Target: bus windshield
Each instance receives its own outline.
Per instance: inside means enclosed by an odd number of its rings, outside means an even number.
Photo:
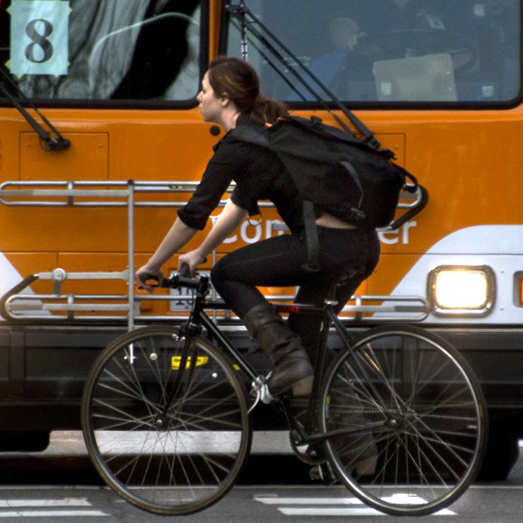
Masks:
[[[285,0],[245,0],[246,7],[253,13],[342,101],[378,104],[396,103],[461,104],[503,104],[514,103],[520,92],[520,0]],[[309,89],[297,82],[292,73],[297,66],[294,60],[287,58],[277,68],[265,47],[251,37],[247,40],[249,58],[260,70],[265,93],[288,102],[309,102],[314,99]],[[228,53],[240,56],[242,22],[231,18],[228,35]]]
[[[79,100],[109,101],[134,100],[186,101],[194,98],[198,91],[200,74],[201,0],[58,0],[1,0],[0,5],[0,65],[16,82],[26,97],[42,101]]]

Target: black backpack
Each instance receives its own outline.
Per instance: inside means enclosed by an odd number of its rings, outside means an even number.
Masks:
[[[400,193],[408,178],[412,182],[407,189],[415,192],[418,180],[404,169],[391,161],[393,155],[390,150],[372,147],[352,134],[325,124],[317,116],[310,119],[289,116],[279,120],[276,124],[266,128],[243,125],[237,126],[229,135],[235,139],[268,148],[275,152],[292,177],[305,202],[304,212],[309,252],[308,269],[318,270],[318,250],[315,223],[314,205],[343,220],[364,229],[386,227],[393,221]]]

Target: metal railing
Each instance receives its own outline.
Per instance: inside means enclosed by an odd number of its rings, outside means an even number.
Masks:
[[[2,315],[10,320],[69,321],[80,320],[85,321],[127,320],[128,329],[132,331],[137,321],[172,319],[172,315],[165,316],[139,315],[138,306],[143,301],[183,302],[191,299],[191,295],[136,295],[135,290],[135,269],[134,258],[135,248],[134,221],[136,208],[151,207],[160,208],[164,207],[176,208],[185,205],[185,200],[157,200],[137,199],[137,195],[172,195],[192,193],[199,182],[173,181],[158,182],[110,181],[11,181],[0,184],[0,204],[12,207],[121,207],[127,209],[127,236],[128,268],[120,272],[68,272],[59,268],[49,272],[37,273],[26,278],[3,296],[0,303]],[[427,317],[429,309],[425,299],[418,297],[370,296],[356,296],[343,310],[357,320],[376,315],[382,320],[403,319],[409,314],[408,321],[420,321]],[[128,288],[126,294],[70,294],[63,292],[62,288],[65,281],[91,281],[95,280],[119,280],[125,282]],[[423,203],[423,194],[404,192],[399,207],[410,213]],[[30,285],[38,280],[51,281],[54,290],[46,294],[30,294]],[[276,300],[292,300],[293,295],[267,297]],[[262,202],[259,206],[274,207],[272,203]],[[276,223],[275,230],[282,230],[282,224]],[[216,253],[212,254],[212,266],[216,261]],[[227,190],[232,192],[234,184]],[[220,206],[224,205],[226,201],[221,201]]]

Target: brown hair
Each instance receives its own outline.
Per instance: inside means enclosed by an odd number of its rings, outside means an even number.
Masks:
[[[278,118],[289,114],[287,108],[281,101],[260,97],[260,83],[258,75],[254,68],[247,62],[238,58],[223,56],[219,56],[211,62],[208,72],[209,83],[217,96],[224,97],[232,101],[240,112],[263,122],[275,123]]]

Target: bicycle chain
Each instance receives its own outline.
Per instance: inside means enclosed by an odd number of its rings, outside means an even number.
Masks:
[[[307,444],[303,445],[299,445],[299,442],[302,438],[300,432],[303,432],[303,426],[300,420],[300,416],[306,416],[308,411],[305,409],[297,413],[293,413],[294,421],[295,425],[299,428],[289,430],[289,438],[292,450],[298,458],[301,461],[309,465],[314,466],[318,465],[326,461],[321,452]],[[300,449],[305,446],[304,450]]]

